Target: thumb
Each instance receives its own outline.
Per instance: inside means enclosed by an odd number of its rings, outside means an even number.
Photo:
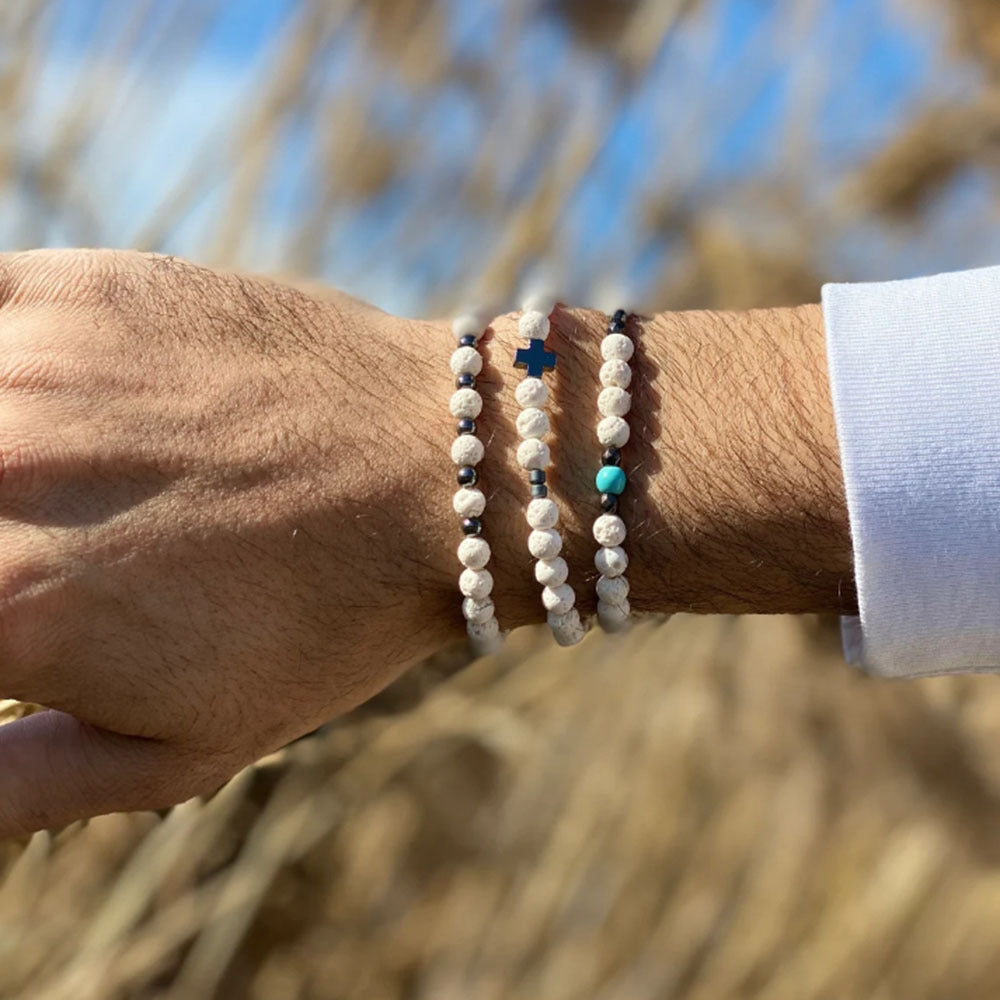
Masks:
[[[196,795],[214,791],[229,777],[207,759],[165,741],[120,734],[92,726],[60,711],[46,710],[0,727],[0,837],[8,837],[66,825],[76,820],[112,812],[163,808]]]

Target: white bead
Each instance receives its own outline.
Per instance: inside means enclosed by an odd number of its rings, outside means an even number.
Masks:
[[[471,335],[476,337],[477,341],[483,334],[486,324],[480,317],[472,313],[466,313],[455,318],[452,323],[452,331],[456,339],[460,339],[464,336]]]
[[[628,565],[628,558],[626,552],[619,546],[617,547],[603,547],[598,549],[595,555],[595,565],[598,571],[605,576],[612,577],[619,576],[624,573]]]
[[[565,560],[560,556],[553,559],[539,559],[535,565],[535,572],[536,580],[544,586],[555,588],[566,582],[568,575],[568,566]]]
[[[492,574],[487,569],[465,569],[459,577],[459,589],[464,596],[481,600],[486,598],[491,592],[493,584]]]
[[[528,549],[532,556],[538,559],[552,560],[561,553],[562,541],[559,532],[554,529],[532,529],[528,539]]]
[[[547,314],[534,310],[528,310],[523,313],[519,320],[519,334],[522,338],[545,340],[550,330],[550,323]]]
[[[606,447],[623,447],[629,439],[630,431],[628,423],[621,416],[605,416],[597,424],[597,436],[600,443]]]
[[[596,518],[593,527],[593,534],[596,541],[603,547],[610,548],[620,546],[626,536],[626,527],[623,520],[619,516],[611,514],[603,514]]]
[[[462,517],[478,517],[483,513],[486,503],[485,495],[478,488],[465,486],[461,488],[453,495],[453,510]]]
[[[554,527],[558,521],[558,507],[552,499],[544,498],[537,498],[531,500],[526,510],[526,518],[529,525],[534,529],[544,529]]]
[[[546,413],[538,408],[530,407],[521,411],[516,420],[516,426],[519,436],[523,439],[540,438],[547,434],[550,428],[549,419]]]
[[[454,463],[460,466],[475,466],[483,459],[485,450],[483,442],[473,435],[464,434],[457,437],[454,441],[451,448],[451,456]]]
[[[544,405],[548,398],[548,388],[541,378],[534,377],[526,377],[519,382],[515,390],[515,399],[521,407],[539,407]]]
[[[542,592],[542,602],[547,611],[559,615],[565,615],[575,604],[575,592],[571,586],[565,583],[556,587],[545,587]]]
[[[467,537],[459,544],[457,552],[459,560],[465,567],[476,570],[484,568],[490,560],[491,550],[486,540],[480,537]]]
[[[623,575],[615,576],[607,576],[603,575],[597,580],[596,591],[599,600],[609,604],[621,604],[627,598],[629,591],[629,585],[627,580]]]
[[[627,624],[630,612],[627,600],[620,604],[610,604],[602,601],[598,602],[597,609],[598,619],[603,627],[609,631],[619,631]]]
[[[628,388],[632,378],[632,371],[628,363],[619,359],[612,359],[604,363],[600,370],[600,380],[603,387],[611,387]]]
[[[521,467],[528,470],[539,469],[545,469],[550,463],[550,450],[548,445],[539,439],[532,438],[522,441],[519,445],[517,451],[517,460]]]
[[[542,289],[526,296],[523,302],[522,307],[526,310],[537,311],[542,313],[547,316],[553,311],[557,302],[558,298],[557,294],[549,290]]]
[[[450,369],[454,375],[467,374],[477,375],[481,372],[483,365],[483,357],[475,347],[463,346],[454,351],[450,359]]]
[[[622,388],[614,387],[609,387],[602,390],[598,397],[598,410],[604,417],[613,416],[622,417],[629,412],[631,401],[631,395]]]
[[[606,361],[613,360],[629,361],[634,352],[634,344],[628,336],[620,333],[612,333],[604,337],[601,344],[601,354]]]
[[[456,390],[452,395],[450,401],[450,411],[455,418],[468,418],[475,419],[480,413],[483,405],[481,395],[475,390],[467,387]]]
[[[493,601],[489,598],[479,600],[472,598],[465,598],[462,603],[462,614],[469,623],[480,624],[487,621],[495,615],[495,606]]]
[[[582,640],[586,632],[576,608],[572,608],[569,612],[559,615],[551,613],[547,614],[547,620],[556,641],[560,646],[571,646]]]
[[[500,633],[499,624],[494,616],[481,623],[467,622],[467,632],[473,652],[478,656],[488,655],[497,651],[502,644],[502,638]]]

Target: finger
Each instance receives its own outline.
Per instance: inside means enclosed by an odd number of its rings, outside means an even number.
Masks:
[[[163,808],[191,797],[215,791],[228,776],[207,758],[189,754],[166,742],[118,734],[83,723],[68,714],[50,709],[0,727],[0,838],[63,826],[78,819],[114,812]]]

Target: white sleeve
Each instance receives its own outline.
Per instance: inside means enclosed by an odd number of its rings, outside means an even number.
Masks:
[[[840,618],[845,659],[881,676],[908,677],[957,672],[1000,672],[1000,266],[906,281],[824,286],[823,296],[829,376],[845,486],[860,614]]]

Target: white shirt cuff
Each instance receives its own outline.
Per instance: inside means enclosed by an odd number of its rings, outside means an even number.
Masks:
[[[841,617],[841,639],[846,660],[880,676],[909,677],[961,672],[1000,672],[1000,267],[895,282],[824,286],[823,299],[830,381],[853,546],[860,615]]]

